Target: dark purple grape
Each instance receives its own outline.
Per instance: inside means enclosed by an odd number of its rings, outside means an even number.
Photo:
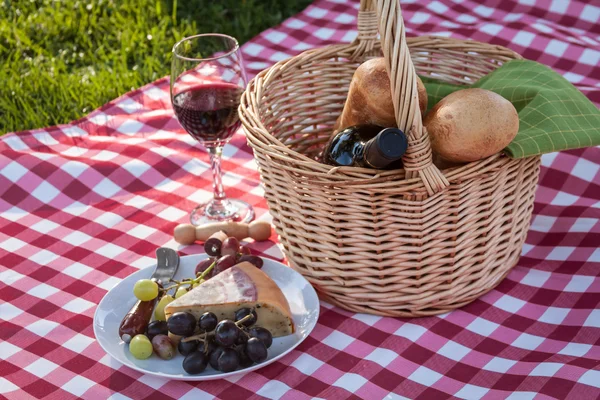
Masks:
[[[255,310],[254,309],[246,308],[241,308],[235,312],[235,322],[237,322],[241,320],[245,317],[249,315],[252,315],[252,317],[243,322],[244,323],[240,324],[246,327],[249,327],[253,325],[257,322],[257,314]]]
[[[215,329],[218,322],[217,316],[214,313],[210,312],[205,312],[205,313],[201,315],[199,319],[198,326],[202,332],[210,332],[214,330]]]
[[[206,355],[203,353],[198,351],[194,351],[185,357],[183,364],[183,369],[189,374],[193,375],[201,373],[205,370],[208,363]]]
[[[168,330],[166,321],[153,321],[148,324],[146,335],[150,341],[157,335],[161,334],[166,335],[168,334]]]
[[[247,334],[242,329],[239,335],[238,334],[238,338],[236,341],[236,345],[238,345],[245,344],[248,340],[249,338]]]
[[[221,254],[222,256],[231,255],[235,257],[237,254],[239,250],[239,242],[237,238],[233,237],[229,237],[223,241],[221,248]]]
[[[214,268],[214,273],[215,275],[224,271],[230,268],[236,264],[237,263],[236,259],[234,255],[225,255],[218,259],[216,266]]]
[[[210,257],[210,258],[200,261],[195,270],[195,275],[197,275],[202,273],[216,261],[215,257]],[[211,273],[209,273],[207,277],[211,277],[212,275],[212,270]],[[213,270],[214,272],[214,267]]]
[[[223,372],[229,372],[233,371],[237,369],[240,363],[240,358],[238,354],[235,350],[230,348],[225,348],[217,360],[219,370]]]
[[[186,337],[192,335],[196,327],[196,320],[194,316],[190,313],[186,312],[176,312],[167,320],[168,331],[173,334]]]
[[[254,362],[259,363],[267,359],[267,348],[263,342],[259,339],[255,337],[251,337],[248,341],[246,345],[246,352],[249,358]]]
[[[260,257],[252,255],[244,255],[239,258],[238,262],[248,262],[260,269],[263,265],[263,261]]]
[[[241,256],[246,255],[252,255],[252,252],[250,248],[246,246],[241,246],[240,249],[239,254],[240,252]]]
[[[245,345],[238,345],[234,347],[234,348],[238,354],[240,359],[240,367],[242,368],[246,368],[250,366],[254,363],[248,356],[246,352],[246,348]]]
[[[167,335],[163,334],[159,334],[154,336],[151,342],[153,347],[154,352],[162,359],[168,360],[173,358],[176,354],[175,348],[171,340]]]
[[[240,330],[234,322],[230,320],[223,320],[219,322],[215,330],[215,339],[216,343],[224,347],[228,347],[234,345],[240,333]]]
[[[186,342],[182,340],[180,340],[178,345],[178,349],[179,353],[185,356],[186,356],[195,351],[196,351],[200,342],[198,340],[194,340]]]
[[[250,329],[249,333],[250,337],[254,337],[260,339],[265,345],[267,349],[271,347],[272,343],[272,335],[269,330],[266,329],[261,327],[254,327]]]
[[[204,247],[205,251],[209,256],[216,257],[220,256],[220,249],[222,244],[219,240],[215,239],[209,239],[205,242]]]
[[[212,368],[218,371],[219,370],[218,363],[218,359],[221,355],[224,349],[223,347],[217,347],[211,354],[210,352],[209,361],[209,362]]]

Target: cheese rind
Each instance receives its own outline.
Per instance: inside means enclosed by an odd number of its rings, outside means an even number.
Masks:
[[[261,326],[269,330],[274,337],[286,336],[294,332],[293,320],[288,302],[280,289],[271,278],[262,271],[250,263],[244,262],[232,267],[211,278],[184,295],[165,306],[165,313],[167,320],[173,313],[181,311],[190,312],[197,318],[207,311],[215,313],[218,319],[234,319],[235,311],[241,308],[254,308],[257,314],[257,326]]]

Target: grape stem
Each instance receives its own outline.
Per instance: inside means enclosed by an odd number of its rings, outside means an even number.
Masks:
[[[212,332],[206,332],[204,333],[203,333],[191,336],[181,339],[182,342],[189,342],[191,341],[196,340],[204,342],[210,337],[216,335]]]
[[[254,314],[250,313],[235,323],[238,327],[246,321],[250,319],[253,315]]]
[[[205,355],[208,356],[209,352],[209,347],[207,339],[208,339],[208,332],[205,332],[204,337],[204,343]]]
[[[206,332],[191,336],[181,339],[182,342],[187,342],[195,340],[204,341],[205,341],[210,337],[211,337],[215,335],[214,331],[212,332]],[[243,323],[247,320],[254,316],[251,314],[249,314],[244,317],[235,323],[239,328]]]
[[[168,287],[164,289],[165,293],[174,288],[178,288],[180,286],[184,284],[188,284],[191,286],[190,287],[204,279],[212,270],[215,266],[217,261],[214,261],[212,264],[197,277],[193,279],[190,279],[177,282],[177,284]]]

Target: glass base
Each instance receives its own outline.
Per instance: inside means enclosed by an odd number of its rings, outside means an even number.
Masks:
[[[191,212],[190,221],[192,225],[197,226],[209,223],[228,221],[247,223],[253,220],[255,215],[251,205],[243,201],[235,199],[229,199],[216,203],[212,200],[198,206]]]

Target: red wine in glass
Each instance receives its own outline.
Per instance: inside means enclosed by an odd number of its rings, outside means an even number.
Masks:
[[[222,181],[221,162],[223,148],[241,125],[237,111],[247,80],[240,49],[236,39],[222,34],[213,33],[197,35],[183,39],[173,46],[170,87],[172,105],[178,121],[188,134],[201,143],[209,154],[213,180],[213,196],[195,207],[190,214],[190,222],[194,225],[223,221],[250,222],[255,216],[251,205],[241,200],[227,198]]]
[[[180,123],[189,134],[198,140],[204,142],[221,142],[230,138],[240,126],[237,110],[243,90],[239,86],[226,82],[203,83],[189,88],[173,96],[173,107]]]

